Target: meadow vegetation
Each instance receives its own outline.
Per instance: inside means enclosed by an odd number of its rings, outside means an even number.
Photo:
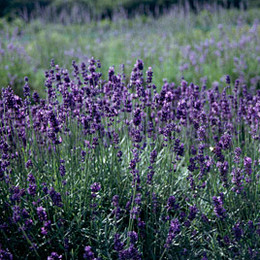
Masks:
[[[187,12],[183,9],[176,9],[157,19],[145,16],[139,16],[130,20],[123,17],[114,17],[114,21],[106,20],[81,24],[76,23],[64,25],[60,23],[51,23],[39,18],[28,24],[18,19],[9,24],[5,20],[1,20],[0,25],[1,30],[0,35],[0,87],[9,85],[13,87],[16,93],[22,94],[21,84],[25,75],[31,78],[31,88],[36,89],[43,95],[44,85],[44,72],[48,67],[52,58],[64,68],[69,68],[73,60],[79,62],[86,61],[92,57],[102,60],[101,72],[105,73],[111,65],[120,73],[123,63],[126,75],[129,75],[136,59],[141,58],[146,66],[152,66],[155,77],[155,82],[160,85],[164,78],[178,83],[183,76],[186,80],[200,83],[207,78],[209,86],[215,81],[219,81],[227,73],[234,80],[242,76],[247,83],[253,78],[258,76],[260,51],[259,50],[259,28],[257,21],[260,11],[256,9],[245,11],[220,9],[216,10],[204,10],[198,15],[191,12]]]
[[[123,14],[99,21],[77,22],[70,17],[53,22],[43,16],[28,23],[18,18],[9,23],[3,18],[0,23],[0,80],[1,90],[0,111],[0,259],[90,259],[133,259],[204,259],[259,259],[260,237],[260,85],[260,40],[259,9],[238,10],[206,9],[197,14],[182,8],[173,10],[158,18],[139,15],[132,19],[125,19]]]

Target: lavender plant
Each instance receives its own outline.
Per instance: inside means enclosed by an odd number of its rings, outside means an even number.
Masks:
[[[137,59],[128,81],[123,73],[116,73],[115,67],[110,67],[106,76],[101,75],[101,62],[92,58],[87,63],[72,63],[72,74],[51,60],[50,69],[45,72],[46,97],[42,98],[35,92],[30,91],[31,80],[26,76],[23,90],[24,98],[16,95],[11,87],[3,88],[0,103],[0,190],[0,245],[0,259],[237,259],[258,259],[260,244],[260,205],[259,201],[260,147],[260,91],[255,89],[254,84],[246,85],[238,79],[232,84],[234,79],[226,75],[224,85],[209,87],[206,82],[201,86],[183,80],[176,84],[165,80],[162,86],[155,86],[152,66],[145,72],[143,60]]]

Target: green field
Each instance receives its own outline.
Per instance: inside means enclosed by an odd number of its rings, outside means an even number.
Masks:
[[[18,93],[22,93],[21,83],[24,76],[29,76],[31,83],[31,87],[38,90],[43,96],[44,72],[48,67],[52,58],[63,67],[69,68],[73,60],[85,62],[92,57],[102,60],[102,72],[106,74],[109,67],[114,65],[117,72],[121,72],[121,65],[124,64],[126,75],[129,75],[136,59],[141,58],[144,62],[145,67],[152,66],[155,77],[155,83],[162,84],[164,78],[177,83],[183,76],[186,80],[200,83],[206,79],[209,86],[214,82],[220,80],[225,74],[229,74],[233,80],[241,76],[246,83],[256,76],[260,69],[259,60],[260,53],[259,48],[260,41],[259,37],[260,33],[258,25],[254,23],[260,14],[260,9],[254,9],[246,11],[232,10],[202,11],[198,16],[190,12],[186,13],[181,9],[172,12],[155,20],[151,17],[139,16],[131,20],[119,18],[114,21],[106,20],[84,24],[73,24],[67,25],[46,23],[36,20],[28,24],[18,19],[9,24],[3,18],[0,23],[0,51],[0,87],[11,85]]]

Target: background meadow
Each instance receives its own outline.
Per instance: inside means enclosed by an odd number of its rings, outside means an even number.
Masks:
[[[200,83],[207,79],[210,85],[215,81],[219,81],[224,75],[228,74],[234,79],[241,77],[247,82],[252,81],[255,86],[259,80],[259,28],[257,20],[259,16],[259,9],[252,9],[245,11],[235,10],[227,10],[220,7],[212,7],[202,11],[198,15],[179,7],[156,19],[149,16],[140,16],[130,19],[126,19],[123,14],[119,14],[111,20],[105,19],[94,22],[87,22],[83,24],[68,22],[64,24],[45,21],[45,16],[37,19],[28,24],[17,18],[10,24],[3,19],[0,24],[1,30],[0,54],[1,58],[1,73],[0,86],[11,85],[20,95],[22,91],[21,84],[25,75],[32,80],[31,87],[44,94],[44,71],[48,68],[51,57],[63,67],[69,68],[73,60],[80,62],[88,60],[93,56],[102,61],[102,71],[104,75],[110,66],[115,66],[116,70],[120,71],[123,65],[128,78],[136,59],[140,58],[144,61],[146,68],[152,66],[155,76],[155,83],[160,84],[164,78],[177,83],[183,77],[187,80]]]
[[[260,9],[251,1],[227,1],[225,5],[209,5],[182,1],[170,8],[169,4],[135,8],[126,5],[135,1],[122,1],[123,5],[109,7],[109,0],[89,10],[88,5],[64,7],[57,0],[54,6],[45,1],[43,5],[15,9],[10,1],[5,9],[0,22],[0,83],[1,89],[0,110],[0,254],[0,259],[160,259],[259,259],[260,237],[260,140]]]

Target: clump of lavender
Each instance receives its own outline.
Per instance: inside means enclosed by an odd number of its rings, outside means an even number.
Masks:
[[[242,152],[241,148],[240,147],[236,147],[234,152],[235,154],[234,158],[234,162],[237,164],[239,164],[240,160],[240,156]]]
[[[101,184],[96,182],[92,184],[91,187],[91,195],[94,199],[96,197],[98,192],[99,192],[101,188]]]
[[[132,244],[136,244],[134,243],[138,241],[138,235],[135,231],[131,231],[129,233],[128,231],[128,236],[130,239],[130,243]]]
[[[97,258],[95,258],[94,254],[91,247],[90,246],[86,246],[84,249],[83,259],[92,260],[97,260]]]
[[[48,192],[51,198],[54,205],[58,207],[62,207],[63,206],[61,194],[60,193],[55,191],[54,187],[51,187],[51,188]]]
[[[243,234],[243,229],[241,227],[241,223],[237,222],[239,223],[236,223],[232,229],[233,231],[234,236],[237,241],[241,239]]]
[[[30,97],[30,89],[28,81],[29,81],[29,80],[27,76],[24,78],[25,84],[23,89],[24,93],[24,97]]]
[[[59,169],[61,177],[64,177],[66,173],[65,164],[64,166],[65,161],[64,160],[60,160],[60,165]]]
[[[224,200],[224,196],[222,193],[221,195],[217,197],[218,196],[213,196],[212,200],[213,200],[214,207],[214,211],[217,217],[221,219],[224,219],[226,216],[226,211],[224,207],[223,206]]]
[[[26,168],[29,168],[33,166],[33,164],[31,160],[28,160],[25,165]]]
[[[176,202],[176,198],[174,196],[170,196],[168,199],[166,207],[167,211],[169,211],[173,209],[177,209],[179,207],[177,203]]]
[[[216,165],[220,172],[220,177],[223,183],[223,186],[226,187],[228,186],[228,175],[229,165],[227,161],[223,161],[225,162],[217,162],[217,164]]]
[[[252,174],[252,159],[249,157],[245,157],[244,160],[244,166],[246,174],[249,176]]]
[[[150,155],[150,162],[151,164],[155,163],[155,161],[157,157],[157,151],[155,150],[153,150]]]
[[[244,187],[243,186],[244,175],[243,177],[241,169],[237,168],[234,168],[232,171],[231,175],[233,176],[232,181],[232,182],[234,185],[235,186],[231,189],[235,192],[239,194],[243,191]]]
[[[130,244],[129,248],[122,250],[119,254],[119,259],[122,260],[140,260],[142,259],[142,255],[141,254],[136,247],[132,244]]]
[[[45,220],[44,225],[41,229],[41,234],[45,236],[47,235],[51,228],[51,221],[49,220],[47,221],[46,222]]]
[[[58,260],[62,259],[62,255],[60,255],[56,252],[52,252],[50,256],[47,257],[47,260]]]
[[[0,259],[5,260],[13,260],[13,256],[8,249],[5,249],[5,250],[1,248],[1,243],[0,245]]]
[[[168,234],[166,241],[166,243],[164,245],[165,248],[169,248],[173,240],[180,231],[180,224],[178,219],[177,218],[172,220],[171,221],[170,226]]]
[[[198,212],[198,210],[195,204],[194,206],[190,206],[189,209],[189,216],[188,217],[190,221],[194,220]]]
[[[149,84],[153,83],[152,82],[153,72],[151,67],[150,66],[146,72],[147,75],[146,82]],[[149,85],[147,86],[149,87]]]
[[[37,214],[40,221],[43,222],[47,220],[47,214],[43,207],[41,206],[39,207],[37,207]]]
[[[138,219],[139,214],[140,216],[141,210],[141,201],[142,203],[141,197],[141,193],[136,194],[136,198],[135,196],[133,207],[131,211],[130,212],[130,217],[133,219]]]
[[[124,247],[124,243],[122,242],[121,241],[120,236],[119,234],[115,234],[114,239],[114,248],[117,252],[121,252],[122,251]]]
[[[29,186],[27,190],[28,194],[32,195],[30,196],[35,196],[37,191],[36,179],[35,178],[32,174],[29,174],[28,177]]]
[[[113,216],[114,214],[117,220],[121,217],[120,216],[122,211],[119,205],[119,197],[118,195],[114,195],[112,199],[112,204],[114,207],[113,211],[112,212]]]
[[[119,259],[122,260],[131,260],[129,259],[137,260],[141,260],[142,258],[142,254],[140,253],[135,245],[138,240],[138,236],[136,232],[135,231],[131,231],[127,233],[130,240],[130,246],[127,248],[125,248],[125,246],[123,242],[121,242],[119,234],[115,234],[114,241],[114,249],[117,251]]]

